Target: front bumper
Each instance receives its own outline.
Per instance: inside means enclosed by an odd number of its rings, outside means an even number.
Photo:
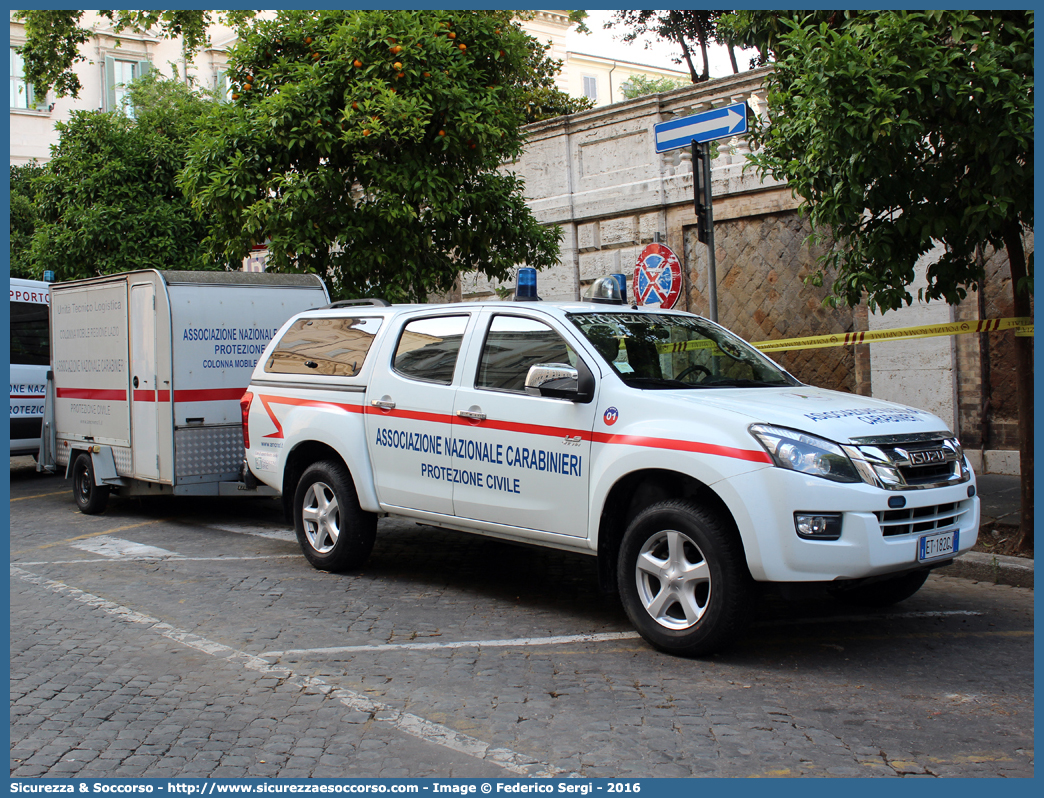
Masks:
[[[974,474],[968,482],[944,487],[904,491],[885,490],[861,483],[838,483],[771,466],[734,477],[713,486],[729,507],[739,527],[751,573],[757,581],[786,582],[831,581],[885,575],[940,563],[918,563],[918,541],[925,535],[954,529],[958,535],[958,555],[972,548],[977,540],[981,504],[976,492]],[[793,513],[842,513],[842,528],[839,540],[807,540],[796,535]],[[897,496],[906,498],[906,506],[900,510],[889,506],[888,501]]]

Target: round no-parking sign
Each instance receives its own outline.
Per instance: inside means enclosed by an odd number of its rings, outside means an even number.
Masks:
[[[657,306],[664,309],[673,308],[681,292],[682,284],[682,272],[679,260],[672,250],[662,244],[651,243],[642,251],[635,267],[632,289],[634,300],[639,306]]]

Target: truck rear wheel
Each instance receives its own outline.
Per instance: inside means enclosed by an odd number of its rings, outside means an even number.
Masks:
[[[110,487],[106,485],[98,486],[95,482],[95,475],[91,456],[86,453],[80,453],[74,462],[72,474],[74,498],[80,511],[85,514],[99,514],[105,509],[110,492]]]
[[[745,565],[742,548],[737,538],[721,520],[703,508],[687,501],[673,500],[651,505],[635,517],[624,534],[618,559],[618,586],[624,608],[639,633],[653,646],[669,653],[690,656],[707,654],[724,646],[742,631],[748,620],[753,584]]]
[[[833,592],[835,598],[845,604],[860,607],[887,607],[910,598],[923,586],[929,574],[929,570],[925,569],[907,573],[900,576],[847,589],[838,589]]]
[[[335,572],[361,567],[371,553],[376,533],[376,516],[361,509],[350,474],[342,464],[332,461],[320,461],[307,468],[298,483],[294,501],[294,519],[297,538],[305,556],[316,569]]]

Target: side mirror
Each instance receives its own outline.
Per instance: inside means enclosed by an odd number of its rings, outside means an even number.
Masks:
[[[563,399],[578,403],[588,403],[593,400],[595,383],[593,375],[582,359],[578,361],[578,366],[574,368],[568,364],[557,363],[537,364],[530,367],[525,382],[525,390],[529,395]]]

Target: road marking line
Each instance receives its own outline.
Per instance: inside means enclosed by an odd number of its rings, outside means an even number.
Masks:
[[[259,527],[245,527],[232,525],[210,524],[203,524],[208,528],[238,534],[243,534],[288,542],[297,543],[296,532],[283,529],[266,529]]]
[[[307,649],[297,649],[263,652],[261,656],[275,658],[291,655],[312,654],[337,654],[370,651],[451,649],[472,647],[481,648],[539,646],[589,642],[599,642],[638,639],[640,634],[633,632],[598,633],[555,636],[536,638],[521,638],[494,640],[427,642],[423,643],[375,644]],[[851,616],[824,618],[788,619],[777,622],[769,621],[753,623],[753,627],[770,627],[778,625],[798,625],[833,622],[876,621],[884,619],[938,617],[954,615],[984,615],[985,613],[974,611],[927,611],[925,612],[893,613],[880,615]]]
[[[104,612],[124,622],[142,625],[168,639],[254,672],[277,677],[297,687],[312,689],[331,697],[350,709],[368,714],[377,722],[387,723],[406,734],[497,765],[517,775],[531,777],[567,777],[574,775],[506,748],[494,748],[488,743],[411,713],[403,711],[350,690],[334,686],[319,678],[295,673],[292,669],[274,665],[259,657],[210,640],[61,582],[50,580],[12,565],[11,575]]]
[[[10,499],[11,503],[24,500],[41,498],[65,494],[70,491],[67,490],[29,496],[24,496]]]
[[[106,557],[124,559],[154,559],[181,558],[180,554],[164,549],[109,536],[99,536],[92,539],[72,543],[71,547]]]
[[[368,651],[450,649],[473,647],[517,647],[555,645],[574,643],[614,641],[641,638],[637,632],[623,632],[599,633],[555,636],[540,638],[524,638],[474,641],[386,644],[376,644],[263,652],[260,656],[274,658],[292,654],[307,654],[348,653]]]
[[[172,519],[156,519],[122,526],[100,532],[90,533],[38,546],[35,550],[42,550],[61,545],[66,545],[76,541],[107,535],[131,529],[168,521]]]

